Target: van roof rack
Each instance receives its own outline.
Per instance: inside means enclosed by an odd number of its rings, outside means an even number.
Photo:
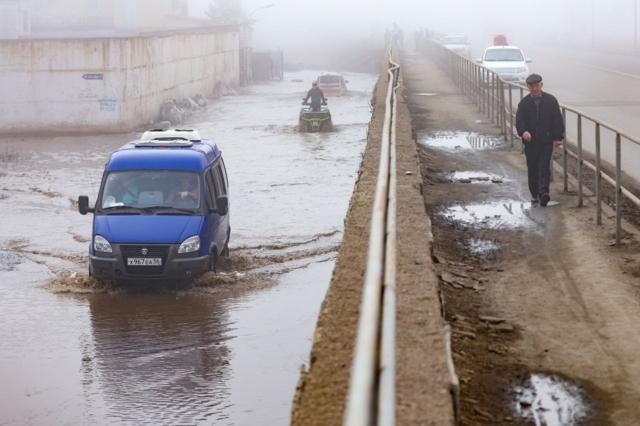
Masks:
[[[139,141],[135,143],[135,147],[188,147],[192,146],[194,142],[201,142],[202,139],[198,131],[190,129],[169,129],[165,130],[161,129],[155,129],[144,132]]]

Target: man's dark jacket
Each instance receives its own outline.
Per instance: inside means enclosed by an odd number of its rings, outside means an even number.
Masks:
[[[552,143],[552,141],[558,141],[563,139],[565,130],[561,111],[557,99],[552,95],[542,92],[542,97],[538,109],[531,94],[526,96],[519,102],[516,118],[516,124],[517,132],[520,137],[527,131],[531,133],[533,143]]]
[[[311,97],[311,103],[314,105],[319,105],[322,103],[326,102],[326,100],[324,96],[324,94],[320,88],[314,87],[309,90],[304,100],[305,104]]]

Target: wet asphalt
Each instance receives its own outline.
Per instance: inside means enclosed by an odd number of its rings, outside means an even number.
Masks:
[[[287,73],[285,81],[254,86],[235,96],[223,97],[193,116],[187,124],[220,144],[229,174],[231,197],[231,255],[217,276],[206,276],[191,286],[145,285],[131,288],[97,284],[87,278],[87,250],[91,235],[91,217],[77,214],[75,201],[80,194],[95,201],[105,161],[112,150],[135,138],[138,134],[0,139],[0,299],[0,424],[287,424],[300,366],[307,362],[317,315],[331,276],[346,211],[365,143],[374,75],[346,74],[351,92],[345,97],[328,99],[336,130],[325,134],[300,134],[296,128],[301,98],[317,72]]]

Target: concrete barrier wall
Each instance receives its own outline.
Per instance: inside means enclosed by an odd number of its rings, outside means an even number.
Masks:
[[[213,95],[216,85],[223,84],[236,87],[239,83],[239,35],[237,27],[224,27],[215,29],[121,38],[27,40],[0,40],[0,133],[89,132],[114,132],[127,131],[155,120],[158,116],[160,104],[167,99],[188,97],[200,94],[207,96]]]

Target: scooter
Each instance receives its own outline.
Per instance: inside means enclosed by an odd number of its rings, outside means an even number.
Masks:
[[[320,132],[331,131],[333,126],[330,110],[326,108],[327,102],[323,102],[322,106],[319,111],[315,111],[309,106],[311,105],[303,100],[303,104],[305,107],[300,110],[299,117],[299,130],[302,132]]]

